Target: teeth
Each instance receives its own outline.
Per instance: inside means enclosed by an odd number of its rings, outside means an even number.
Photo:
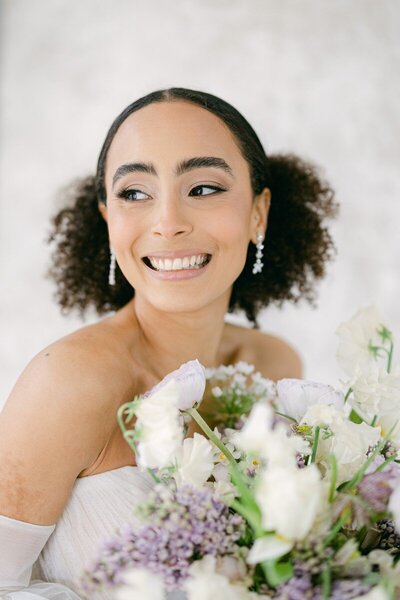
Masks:
[[[207,258],[207,254],[202,254],[200,255],[194,255],[189,257],[170,259],[167,258],[165,259],[149,257],[148,258],[152,266],[157,270],[161,271],[165,271],[182,270],[192,268],[200,268]]]

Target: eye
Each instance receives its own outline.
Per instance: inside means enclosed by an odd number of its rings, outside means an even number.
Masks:
[[[226,190],[217,186],[205,185],[199,185],[197,186],[191,190],[191,195],[198,196],[206,196],[214,194],[214,193],[226,191]],[[198,190],[203,190],[201,189],[211,190],[211,192],[203,194],[204,193],[197,193]]]
[[[147,197],[147,194],[139,190],[133,189],[128,189],[130,188],[126,189],[123,189],[116,193],[117,197],[128,201],[139,201],[147,199],[145,198],[141,197],[137,197],[141,195]]]

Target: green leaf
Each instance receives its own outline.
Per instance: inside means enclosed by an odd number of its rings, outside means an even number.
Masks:
[[[268,584],[273,587],[276,587],[289,579],[293,576],[293,566],[290,560],[283,562],[278,562],[274,560],[266,561],[261,563]]]
[[[357,412],[353,409],[352,410],[349,417],[350,421],[357,424],[361,424],[363,421],[363,420]]]

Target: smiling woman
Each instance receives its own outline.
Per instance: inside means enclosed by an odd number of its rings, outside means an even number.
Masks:
[[[51,273],[57,284],[57,300],[64,311],[94,306],[99,315],[110,312],[110,316],[57,341],[34,357],[20,377],[0,417],[0,533],[7,537],[10,551],[0,558],[0,591],[28,587],[32,572],[43,582],[30,585],[31,598],[52,598],[60,589],[66,598],[77,598],[79,576],[96,551],[99,541],[131,516],[133,493],[139,502],[151,485],[148,477],[137,470],[133,456],[117,425],[116,413],[121,404],[150,389],[186,361],[197,359],[207,368],[242,360],[253,363],[264,376],[273,379],[301,376],[301,361],[296,351],[283,340],[251,329],[229,325],[224,319],[226,313],[242,309],[255,326],[258,310],[271,304],[315,298],[315,281],[324,275],[326,261],[333,257],[334,245],[323,221],[337,210],[330,185],[320,179],[316,168],[293,155],[267,156],[258,137],[244,117],[226,101],[207,93],[179,87],[154,92],[132,103],[114,120],[101,150],[96,173],[77,183],[69,192],[69,204],[55,216],[51,242],[55,244]],[[26,598],[14,590],[9,598]],[[206,395],[207,412],[213,412]]]

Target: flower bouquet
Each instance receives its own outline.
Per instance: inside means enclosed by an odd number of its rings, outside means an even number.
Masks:
[[[96,562],[85,573],[81,584],[87,595],[106,586],[114,587],[117,600],[163,600],[167,598],[247,600],[261,598],[288,600],[350,599],[379,600],[400,598],[400,366],[392,370],[393,338],[380,313],[372,306],[360,311],[336,330],[339,337],[338,360],[345,374],[342,391],[325,384],[286,378],[275,383],[262,377],[247,362],[206,370],[194,360],[169,375],[149,393],[120,407],[118,417],[124,436],[136,455],[137,467],[149,471],[155,484],[146,501],[135,508],[142,521],[140,528],[127,524],[102,546]],[[218,425],[212,429],[200,411],[206,383]],[[185,438],[189,418],[204,433]]]

